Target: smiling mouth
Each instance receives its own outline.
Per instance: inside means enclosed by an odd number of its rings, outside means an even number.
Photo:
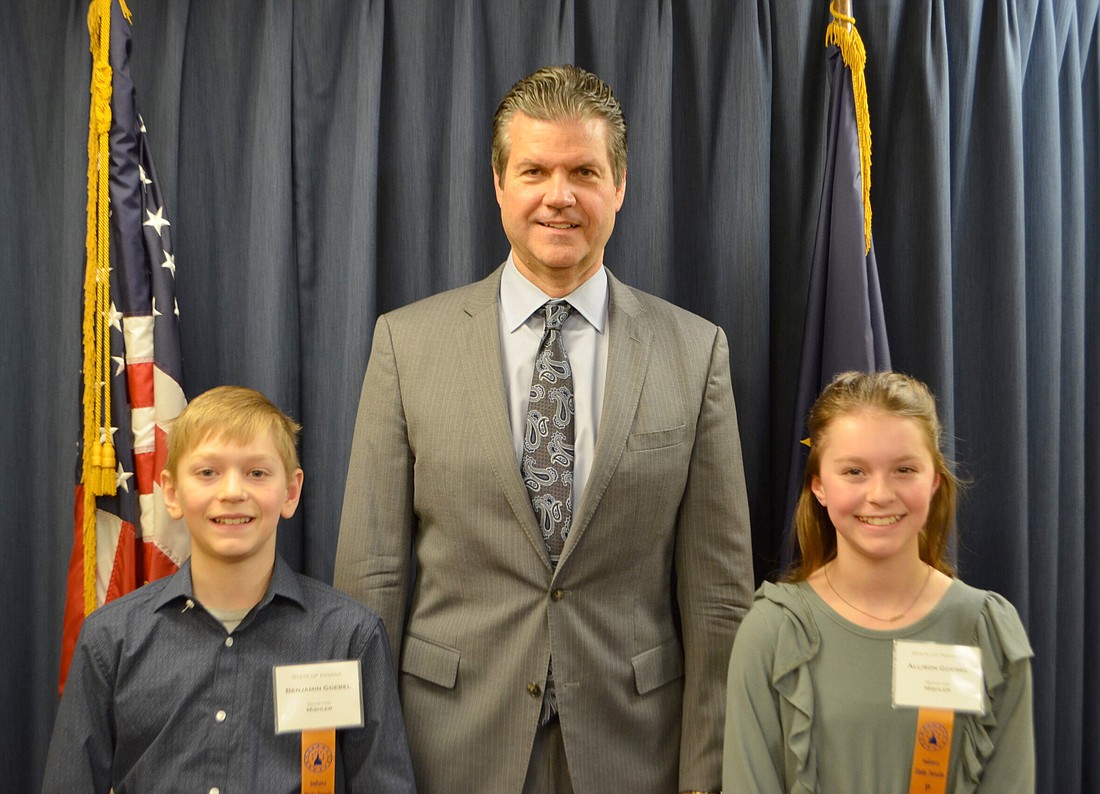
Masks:
[[[858,517],[861,522],[873,526],[881,527],[891,525],[901,520],[901,516],[896,515],[890,516],[862,516]]]
[[[580,227],[578,224],[566,223],[539,222],[540,225],[546,228],[557,230],[566,230]]]
[[[252,517],[236,517],[216,518],[212,519],[214,523],[222,525],[240,525],[248,523],[252,521]]]

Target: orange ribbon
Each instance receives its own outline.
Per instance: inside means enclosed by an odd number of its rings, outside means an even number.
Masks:
[[[918,712],[909,794],[945,794],[947,783],[952,745],[952,735],[955,715],[953,710],[921,708]]]
[[[302,731],[302,794],[335,794],[336,729]]]

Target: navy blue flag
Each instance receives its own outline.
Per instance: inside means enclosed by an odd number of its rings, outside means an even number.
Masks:
[[[808,454],[806,416],[821,390],[841,371],[885,371],[891,364],[873,241],[868,240],[865,224],[864,185],[852,74],[836,45],[830,47],[827,56],[831,89],[829,109],[826,162],[811,271],[796,398],[793,443],[790,458],[787,498],[787,510],[781,553],[781,564],[785,571],[797,554],[795,539],[791,537],[794,509],[801,491],[806,458]]]

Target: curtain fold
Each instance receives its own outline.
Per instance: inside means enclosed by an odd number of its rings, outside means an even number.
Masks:
[[[1082,601],[1067,607],[1082,618],[1083,651],[1080,674],[1083,678],[1080,697],[1083,720],[1081,743],[1083,750],[1081,791],[1100,791],[1100,721],[1093,716],[1100,701],[1100,681],[1091,673],[1100,663],[1100,633],[1097,629],[1097,616],[1100,612],[1100,582],[1096,574],[1100,551],[1100,526],[1095,516],[1100,514],[1100,224],[1096,223],[1100,215],[1100,0],[1081,0],[1078,4],[1078,31],[1081,72],[1083,177],[1084,257],[1084,335],[1083,400],[1084,404],[1083,469],[1080,478],[1084,505],[1080,520],[1071,516],[1066,522],[1081,529],[1081,565],[1084,569]]]
[[[617,276],[718,322],[729,335],[759,578],[777,572],[799,350],[825,147],[827,0],[554,0],[540,4],[502,0],[243,0],[228,4],[127,0],[135,16],[133,75],[173,225],[187,394],[226,382],[259,387],[303,423],[304,496],[297,517],[280,528],[279,549],[296,569],[331,580],[351,432],[377,314],[485,275],[508,254],[491,181],[488,132],[497,102],[515,80],[546,63],[576,62],[605,77],[625,105],[629,129],[628,191],[606,257]],[[970,481],[960,509],[957,560],[964,580],[1002,592],[1020,609],[1035,648],[1035,704],[1040,792],[1100,791],[1100,532],[1092,525],[1100,504],[1100,0],[854,0],[856,24],[867,47],[875,243],[894,366],[928,381],[939,398],[949,449]],[[18,790],[37,790],[52,723],[65,572],[72,541],[72,490],[76,460],[89,64],[85,1],[15,0],[0,5],[0,174],[0,293],[10,297],[0,319],[3,476],[9,488],[0,524],[4,638],[20,652],[0,657],[6,704],[29,717],[3,728],[0,776]]]

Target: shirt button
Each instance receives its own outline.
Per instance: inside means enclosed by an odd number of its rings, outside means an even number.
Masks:
[[[216,722],[220,723],[225,721],[227,714],[225,710],[218,710],[215,715]]]
[[[565,598],[566,592],[561,588],[556,588],[552,591],[551,595],[552,601],[559,602]]]
[[[209,790],[209,794],[220,794],[220,789],[217,787],[213,787]]]
[[[232,647],[234,643],[234,639],[232,636],[228,636],[225,640],[225,643],[224,643],[226,647]]]
[[[531,682],[526,687],[528,692],[532,698],[536,698],[541,697],[542,693],[541,687],[536,682]]]

